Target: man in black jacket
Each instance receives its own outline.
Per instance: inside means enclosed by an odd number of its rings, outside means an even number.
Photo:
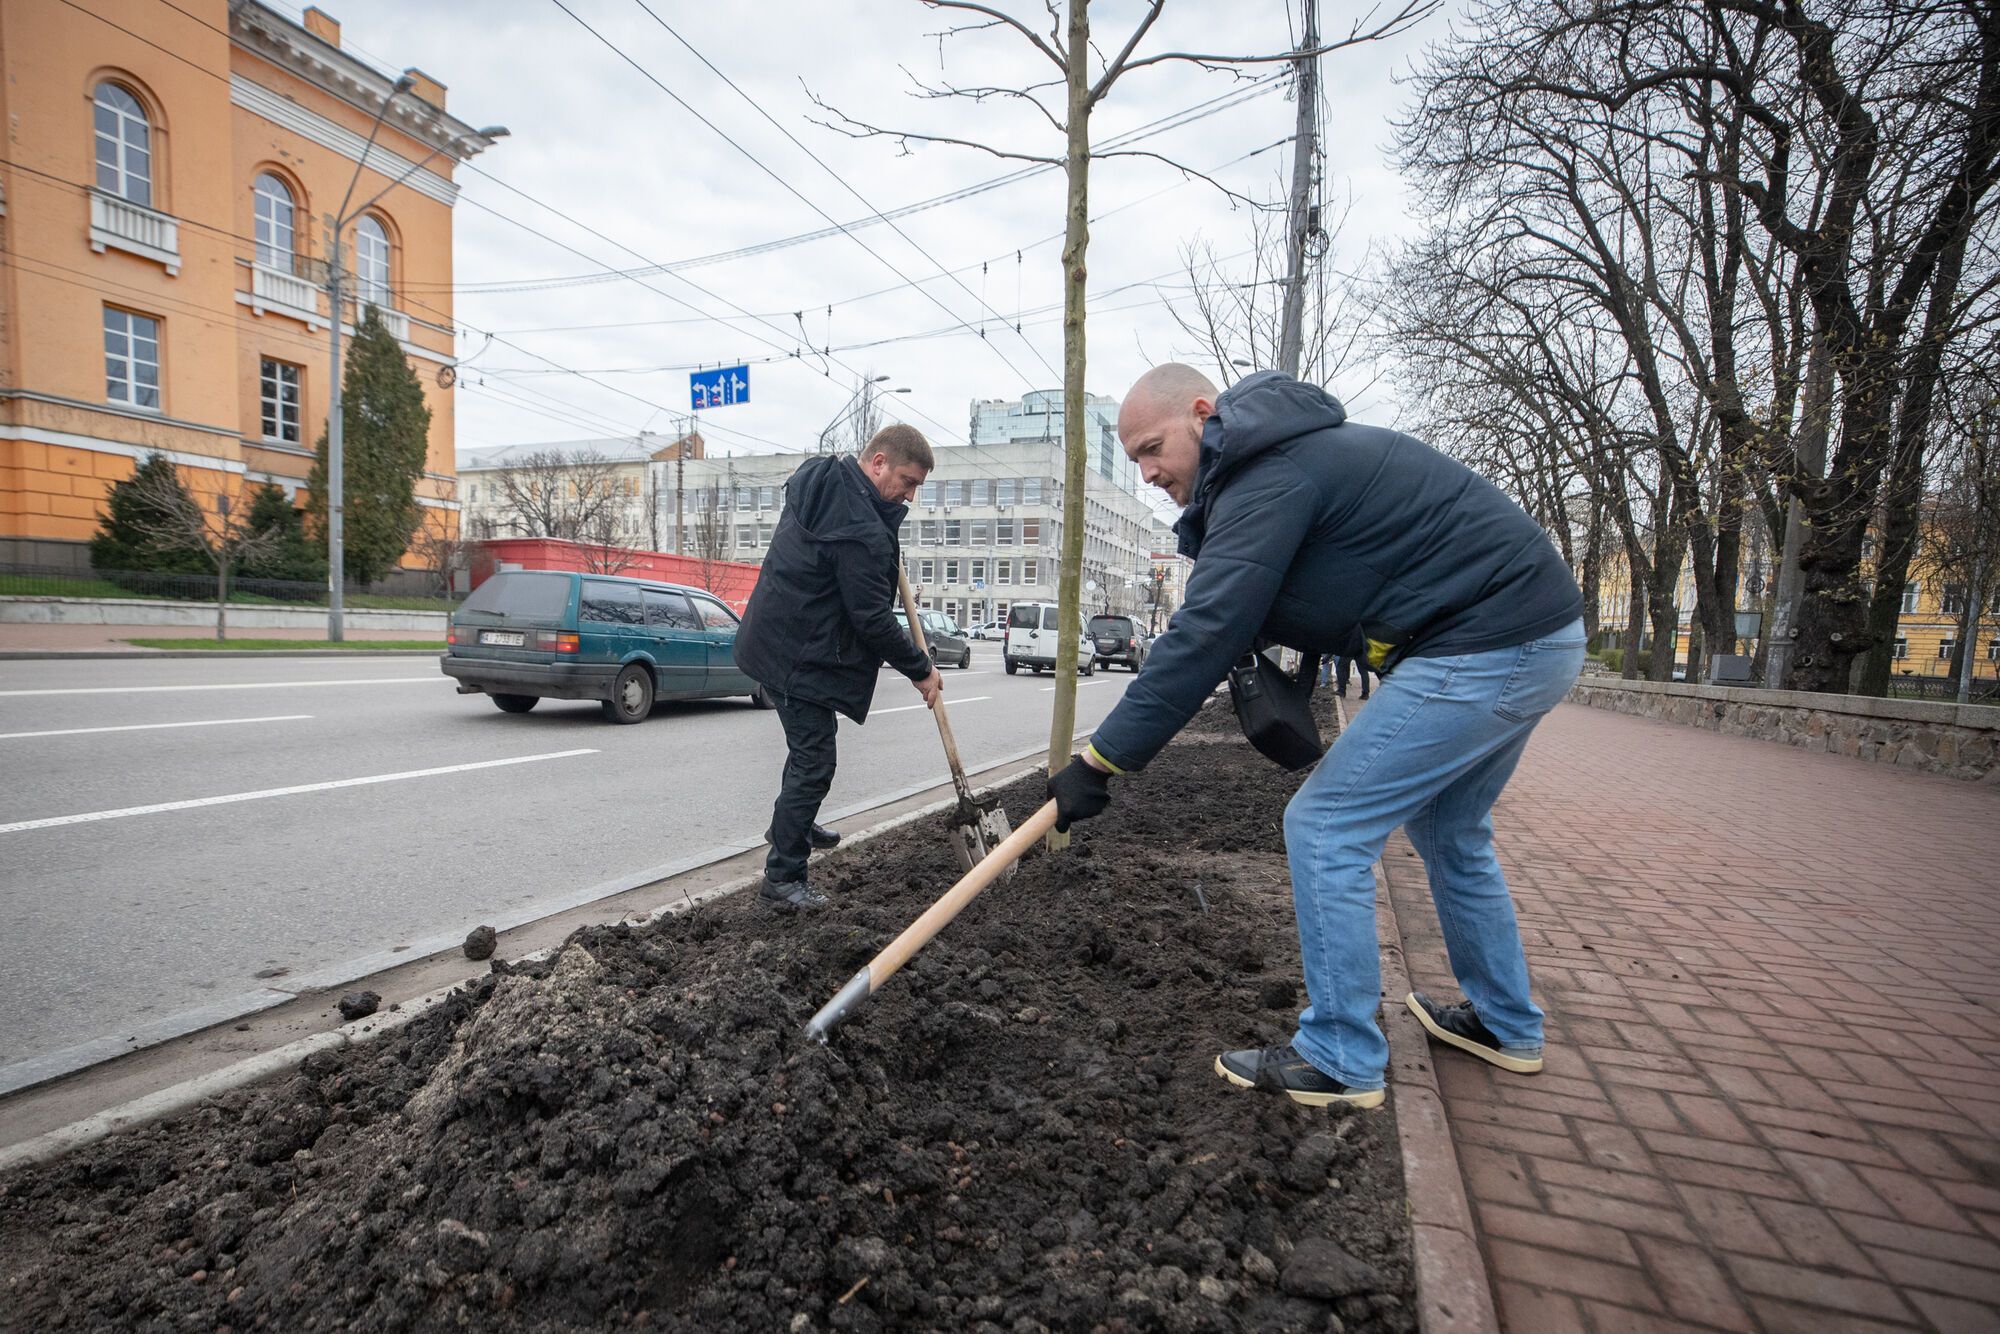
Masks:
[[[886,662],[911,680],[927,705],[934,705],[942,689],[940,674],[894,619],[900,557],[897,533],[911,498],[935,464],[929,445],[917,429],[897,423],[877,432],[859,454],[816,457],[801,465],[786,484],[785,506],[735,641],[734,659],[744,672],[763,686],[784,728],[789,751],[768,837],[771,845],[759,899],[782,913],[818,909],[828,900],[806,882],[809,851],[837,844],[839,835],[813,822],[835,776],[836,712],[865,723],[881,665]]]
[[[1197,370],[1172,363],[1146,373],[1122,403],[1118,432],[1143,477],[1186,507],[1177,527],[1181,553],[1196,559],[1181,606],[1140,672],[1083,752],[1049,781],[1062,828],[1107,806],[1110,776],[1144,766],[1193,715],[1237,660],[1262,638],[1312,652],[1357,655],[1381,675],[1370,706],[1346,727],[1286,808],[1285,832],[1309,1003],[1289,1044],[1221,1054],[1215,1069],[1234,1086],[1281,1092],[1304,1104],[1379,1105],[1388,1048],[1375,1019],[1381,993],[1372,867],[1393,830],[1404,827],[1425,863],[1453,969],[1467,1000],[1443,1006],[1416,992],[1406,1000],[1432,1037],[1516,1074],[1542,1069],[1542,1012],[1530,1001],[1527,965],[1506,882],[1493,852],[1491,810],[1538,721],[1570,688],[1583,661],[1582,596],[1545,531],[1490,482],[1408,435],[1347,422],[1343,407],[1324,391],[1273,371],[1250,375],[1221,395]]]

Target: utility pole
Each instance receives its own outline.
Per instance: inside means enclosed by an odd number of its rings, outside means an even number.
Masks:
[[[1316,209],[1311,206],[1311,186],[1316,154],[1317,54],[1303,54],[1296,62],[1295,96],[1297,109],[1293,169],[1289,206],[1288,271],[1284,298],[1278,368],[1288,375],[1297,376],[1301,359],[1308,241],[1317,227]],[[1303,0],[1304,22],[1300,52],[1315,53],[1318,46],[1317,0]]]

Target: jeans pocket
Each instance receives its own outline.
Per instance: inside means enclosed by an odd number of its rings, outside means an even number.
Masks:
[[[1548,712],[1564,698],[1579,674],[1585,652],[1585,643],[1581,636],[1562,631],[1558,636],[1533,641],[1521,646],[1517,660],[1495,700],[1494,713],[1516,723],[1531,721]]]

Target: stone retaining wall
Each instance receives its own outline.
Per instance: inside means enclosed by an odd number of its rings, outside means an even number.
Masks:
[[[1571,700],[1588,706],[1701,727],[1729,735],[1752,737],[1973,781],[2000,784],[2000,707],[1617,679],[1595,676],[1582,678],[1570,693]]]
[[[0,622],[22,624],[101,624],[131,626],[214,627],[216,603],[154,599],[94,599],[10,595],[0,597]],[[328,613],[325,607],[230,603],[226,617],[232,630],[325,627]],[[446,627],[446,613],[437,611],[346,608],[342,616],[345,627],[355,629],[424,631],[441,639]]]

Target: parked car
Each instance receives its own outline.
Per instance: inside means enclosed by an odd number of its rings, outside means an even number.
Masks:
[[[1003,641],[1006,625],[1005,619],[993,619],[981,623],[971,628],[969,633],[971,639],[983,641]]]
[[[1135,674],[1140,670],[1150,647],[1150,640],[1132,618],[1121,615],[1099,615],[1091,618],[1087,626],[1098,660],[1108,669],[1113,663],[1122,664]]]
[[[1007,674],[1015,674],[1023,665],[1036,672],[1054,669],[1058,664],[1073,665],[1080,675],[1089,676],[1095,671],[1095,649],[1082,627],[1073,625],[1066,636],[1060,629],[1060,612],[1056,603],[1022,602],[1011,605],[1003,646],[1003,662]],[[1065,650],[1062,642],[1067,639],[1070,646]]]
[[[933,660],[940,668],[950,665],[962,670],[971,667],[972,655],[967,635],[956,623],[942,613],[934,611],[920,611],[923,630]],[[907,636],[910,628],[905,613],[899,609],[894,614],[899,625]]]
[[[487,578],[449,619],[442,672],[457,679],[459,694],[484,693],[505,713],[527,713],[543,698],[598,700],[607,719],[627,725],[645,720],[657,700],[747,696],[761,708],[771,707],[761,688],[734,665],[732,648],[739,620],[728,607],[703,590],[615,576],[553,571],[505,571]]]

